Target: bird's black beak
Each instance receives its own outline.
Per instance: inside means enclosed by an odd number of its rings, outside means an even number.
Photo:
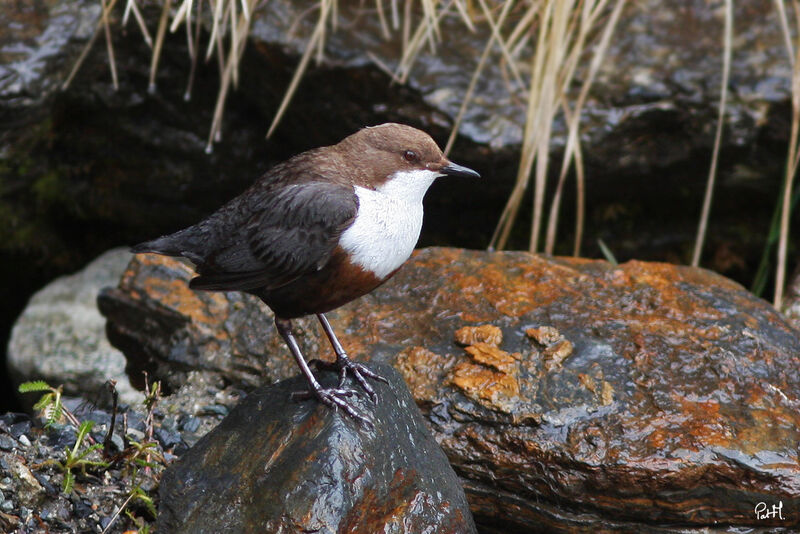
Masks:
[[[473,170],[463,166],[450,162],[448,164],[440,168],[439,172],[443,174],[449,176],[454,176],[472,178],[480,178],[480,174]]]

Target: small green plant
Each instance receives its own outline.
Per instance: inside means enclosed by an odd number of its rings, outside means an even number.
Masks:
[[[41,417],[45,422],[45,428],[49,427],[60,420],[64,414],[64,408],[61,401],[62,397],[62,387],[54,388],[44,381],[35,381],[25,382],[19,385],[18,390],[21,393],[46,392],[33,407],[38,411]]]
[[[45,392],[33,408],[38,411],[47,428],[64,418],[77,429],[76,441],[73,446],[65,449],[65,461],[49,460],[43,464],[55,465],[64,472],[64,480],[62,486],[63,493],[67,494],[71,493],[75,482],[74,470],[79,468],[84,475],[87,467],[108,467],[108,463],[103,461],[89,460],[88,456],[93,452],[99,449],[104,445],[95,442],[90,433],[94,425],[94,421],[89,420],[81,422],[62,404],[62,385],[56,388],[42,380],[22,383],[18,388],[19,393],[26,393]],[[89,446],[83,446],[85,441]]]
[[[76,441],[72,448],[67,448],[64,462],[55,462],[55,465],[61,468],[64,473],[64,481],[62,487],[63,493],[68,494],[72,491],[75,479],[73,470],[77,468],[81,469],[82,474],[86,474],[86,467],[109,467],[108,463],[104,461],[86,459],[90,454],[95,451],[102,448],[103,445],[99,443],[94,443],[82,449],[82,445],[94,426],[94,421],[88,420],[80,424],[76,438]]]

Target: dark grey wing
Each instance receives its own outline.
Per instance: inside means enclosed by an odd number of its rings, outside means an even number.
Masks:
[[[248,198],[246,206],[236,206],[250,214],[233,232],[226,247],[215,250],[205,257],[197,269],[200,276],[191,281],[191,287],[201,289],[230,290],[249,290],[259,288],[275,288],[285,285],[306,273],[322,268],[330,258],[342,233],[354,221],[359,203],[352,186],[326,182],[311,182],[281,187],[278,191]]]

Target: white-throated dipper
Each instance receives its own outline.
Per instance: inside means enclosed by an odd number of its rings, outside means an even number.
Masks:
[[[344,398],[355,392],[342,388],[348,371],[375,401],[375,393],[364,377],[385,380],[362,365],[350,360],[323,314],[368,293],[390,278],[412,254],[420,233],[423,217],[423,196],[436,178],[443,176],[480,177],[477,172],[449,161],[429,135],[415,128],[401,124],[389,123],[363,129],[336,144],[304,152],[272,168],[248,189],[198,224],[131,248],[134,253],[148,252],[189,258],[199,276],[191,280],[189,287],[202,290],[242,291],[256,295],[273,310],[277,328],[309,383],[310,393],[330,408],[340,407],[356,419],[366,421]],[[338,388],[323,388],[310,370],[292,333],[291,319],[315,313],[336,353],[335,367],[341,373]]]

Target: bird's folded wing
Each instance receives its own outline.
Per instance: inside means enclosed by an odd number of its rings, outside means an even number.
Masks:
[[[199,270],[200,276],[191,281],[191,287],[200,289],[231,290],[271,289],[285,285],[305,274],[322,268],[330,258],[343,231],[353,223],[359,203],[352,186],[325,182],[310,182],[283,187],[278,191],[249,199],[251,215],[237,231],[230,245],[210,255]]]

